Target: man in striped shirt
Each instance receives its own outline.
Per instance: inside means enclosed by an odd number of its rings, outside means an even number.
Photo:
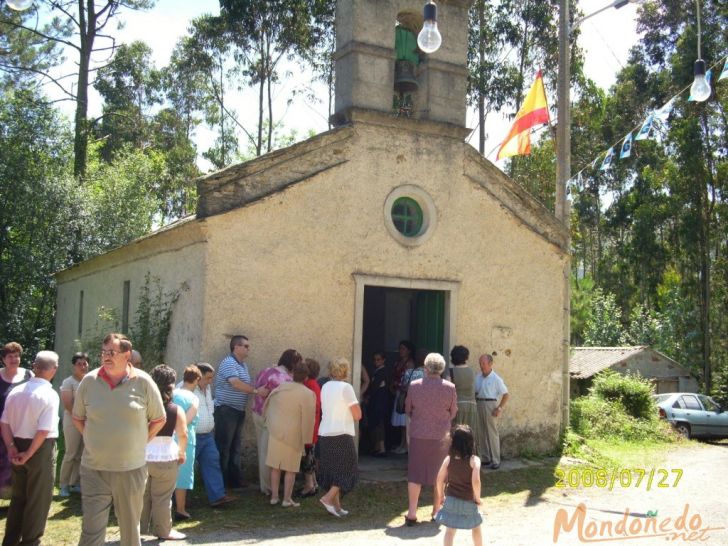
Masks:
[[[248,396],[252,394],[267,396],[268,390],[264,388],[257,389],[253,386],[246,361],[250,348],[250,342],[245,335],[233,335],[230,342],[230,354],[220,362],[215,379],[215,409],[214,413],[215,439],[220,455],[220,464],[225,485],[228,489],[244,487],[241,446],[242,433]]]

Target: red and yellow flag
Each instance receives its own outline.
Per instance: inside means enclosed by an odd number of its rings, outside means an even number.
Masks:
[[[531,153],[530,136],[530,129],[536,125],[550,121],[544,86],[540,69],[534,83],[527,95],[522,106],[518,112],[509,133],[501,145],[497,155],[497,159],[519,155],[527,155]]]

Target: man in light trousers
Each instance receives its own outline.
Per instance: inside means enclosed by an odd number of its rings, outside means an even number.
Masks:
[[[501,463],[500,448],[500,442],[497,422],[510,396],[504,382],[493,369],[493,357],[489,354],[482,354],[479,360],[481,371],[476,377],[475,389],[478,414],[478,421],[481,428],[479,452],[483,463],[483,467],[498,469]]]

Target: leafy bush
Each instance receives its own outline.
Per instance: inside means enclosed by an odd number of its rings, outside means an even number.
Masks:
[[[652,415],[636,418],[628,413],[620,400],[607,400],[593,393],[588,396],[579,398],[572,401],[570,407],[570,415],[571,427],[574,432],[586,438],[613,438],[621,440],[646,440],[671,441],[673,434],[668,424],[658,418],[657,409]]]
[[[638,375],[629,374],[625,375],[609,370],[605,370],[595,376],[590,392],[596,396],[605,400],[619,402],[631,417],[638,418],[643,418],[647,419],[657,414],[657,407],[652,397],[654,393],[652,383]]]
[[[648,439],[667,440],[671,431],[661,426],[659,419],[636,419],[628,414],[620,403],[615,401],[609,401],[595,397],[583,397],[572,402],[571,409],[571,424],[574,431],[588,438],[603,438],[610,437],[625,440],[643,440]]]

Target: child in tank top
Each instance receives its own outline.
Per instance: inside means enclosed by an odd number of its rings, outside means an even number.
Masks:
[[[478,456],[474,455],[474,439],[470,427],[466,425],[458,425],[453,429],[451,446],[448,455],[444,460],[438,473],[435,490],[434,508],[437,512],[435,520],[446,527],[444,546],[452,546],[457,529],[471,529],[474,546],[482,546],[481,522],[482,517],[479,511],[481,487],[480,472],[481,462]]]

